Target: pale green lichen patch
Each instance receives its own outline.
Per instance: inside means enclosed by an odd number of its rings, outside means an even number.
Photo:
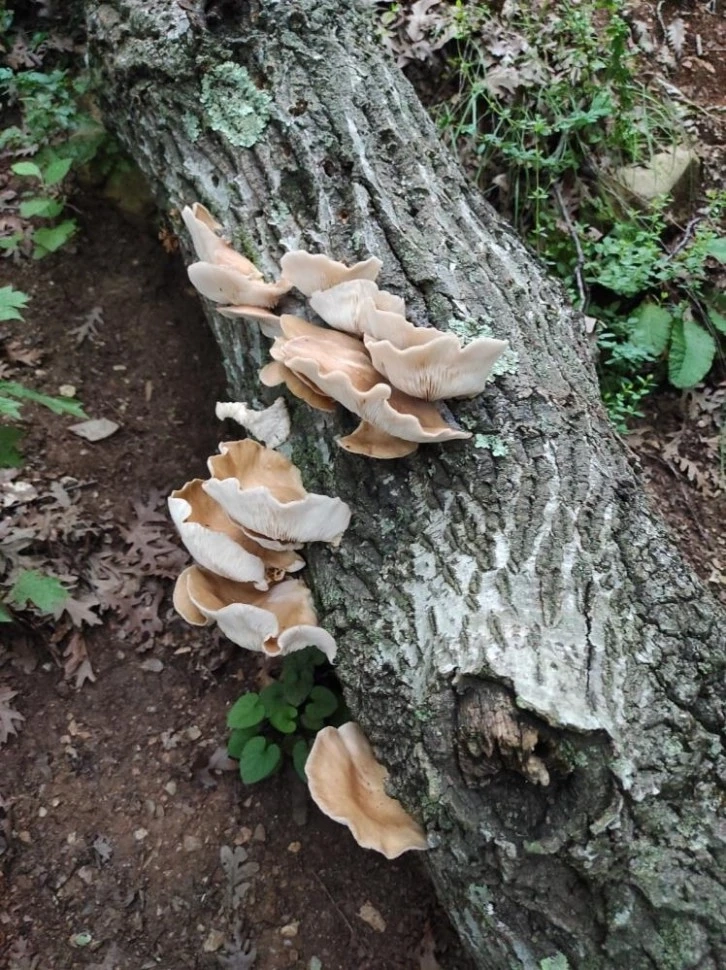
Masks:
[[[190,112],[184,112],[181,119],[184,132],[191,142],[196,142],[201,133],[201,129],[198,118]]]
[[[256,143],[264,130],[269,119],[272,100],[270,96],[255,86],[245,68],[233,62],[223,62],[210,70],[203,78],[201,100],[207,125],[224,136],[230,144],[242,148],[250,148]]]
[[[497,435],[488,435],[479,433],[474,436],[473,443],[475,448],[488,450],[495,457],[506,457],[509,453],[509,449],[505,442]]]
[[[448,330],[456,335],[465,345],[472,340],[482,337],[496,338],[492,328],[485,322],[472,317],[462,318],[452,318],[448,319]],[[517,373],[519,362],[519,354],[510,347],[497,359],[491,370],[491,378],[507,374],[511,375]]]
[[[570,970],[570,966],[568,960],[562,953],[558,953],[555,957],[548,957],[539,962],[540,970]]]

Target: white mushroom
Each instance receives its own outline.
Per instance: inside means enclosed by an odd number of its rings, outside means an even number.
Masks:
[[[295,287],[308,297],[318,290],[324,290],[346,281],[358,279],[376,280],[383,263],[373,256],[348,268],[344,263],[337,262],[322,254],[311,254],[304,251],[290,251],[283,256],[280,263],[282,275],[286,280],[290,280]]]
[[[304,560],[293,551],[273,551],[264,548],[249,537],[202,488],[203,482],[197,478],[185,484],[182,488],[171,493],[168,504],[172,519],[186,548],[199,565],[221,576],[238,582],[253,583],[257,589],[266,590],[270,580],[304,567]]]
[[[413,332],[406,335],[407,344],[399,347],[387,339],[379,340],[365,334],[364,342],[376,369],[395,387],[413,397],[428,401],[474,396],[484,389],[494,364],[508,347],[508,342],[485,337],[475,339],[463,348],[457,335],[426,328],[414,328]]]
[[[365,279],[358,279],[338,284],[328,289],[314,292],[309,301],[311,307],[321,318],[333,328],[357,335],[362,334],[361,317],[363,302],[371,299],[376,309],[396,313],[402,315],[405,311],[404,301],[395,295],[379,289],[375,282]]]
[[[239,424],[270,448],[275,448],[286,441],[290,434],[290,419],[284,399],[280,396],[269,408],[258,410],[248,407],[244,402],[218,402],[215,409],[216,417],[221,420],[230,418]]]
[[[215,621],[223,634],[240,647],[272,656],[278,656],[300,650],[309,645],[318,646],[332,663],[337,650],[334,638],[318,626],[310,590],[299,580],[288,580],[275,584],[267,592],[261,592],[248,584],[235,583],[192,565],[183,571],[177,581],[174,593],[174,606],[183,618],[194,625],[205,625]]]

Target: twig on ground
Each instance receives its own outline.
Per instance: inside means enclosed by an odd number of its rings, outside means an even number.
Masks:
[[[351,940],[355,940],[357,937],[356,931],[335,900],[320,876],[314,869],[313,874],[321,887],[347,927],[351,935]]]

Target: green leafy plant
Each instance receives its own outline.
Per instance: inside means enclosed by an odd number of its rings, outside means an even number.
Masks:
[[[232,732],[227,746],[229,756],[239,760],[240,777],[247,784],[253,784],[268,777],[280,768],[286,755],[290,759],[299,776],[305,781],[304,767],[313,736],[326,725],[342,723],[346,718],[345,706],[339,689],[331,677],[331,668],[323,653],[311,647],[284,657],[279,677],[259,692],[245,692],[228,712],[227,723]]]
[[[15,122],[0,130],[0,151],[24,157],[10,166],[13,174],[28,182],[28,188],[23,191],[19,207],[20,217],[33,223],[29,237],[33,259],[40,259],[64,246],[77,230],[76,220],[68,216],[66,180],[70,172],[93,161],[108,170],[118,157],[118,150],[103,128],[86,109],[90,85],[89,76],[83,71],[78,71],[65,53],[56,49],[52,57],[54,65],[45,66],[51,55],[47,32],[36,31],[29,35],[14,27],[12,12],[4,11],[0,23],[0,49],[11,49],[15,40],[20,37],[27,58],[32,57],[38,64],[31,71],[0,67],[0,99],[9,106]],[[25,233],[16,231],[0,238],[0,249],[12,252],[18,249],[25,251]]]
[[[441,128],[460,151],[482,187],[564,281],[574,301],[598,321],[599,370],[603,397],[614,422],[621,431],[639,414],[641,401],[665,379],[678,388],[691,387],[704,379],[717,358],[726,329],[726,318],[710,283],[714,261],[726,262],[726,239],[719,227],[726,208],[726,193],[711,193],[706,207],[680,231],[668,209],[670,199],[661,199],[646,210],[628,202],[613,172],[623,165],[647,164],[655,153],[688,142],[675,107],[661,93],[653,94],[642,81],[624,0],[560,0],[535,4],[517,4],[497,14],[491,4],[459,3],[454,6],[450,71],[458,91],[434,109]]]
[[[68,414],[83,419],[87,417],[80,403],[71,399],[47,395],[27,387],[22,382],[0,379],[0,420],[21,421],[23,403],[27,401],[42,405],[55,414]],[[22,429],[3,423],[0,426],[0,468],[21,467],[24,460],[18,446],[22,435]],[[22,312],[29,299],[26,294],[10,286],[0,287],[0,320],[23,320]]]

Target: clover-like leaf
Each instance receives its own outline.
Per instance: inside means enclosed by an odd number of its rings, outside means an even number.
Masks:
[[[268,742],[266,738],[259,735],[248,740],[241,751],[239,764],[240,770],[240,777],[245,784],[253,784],[270,776],[280,764],[282,756],[281,748],[276,744]]]
[[[244,729],[256,726],[265,718],[266,712],[258,694],[254,692],[248,692],[240,697],[229,711],[227,717],[227,726],[232,729]]]
[[[305,715],[313,721],[323,721],[335,712],[339,705],[339,701],[336,695],[329,689],[320,685],[313,687],[310,693],[310,700],[305,708]]]
[[[280,681],[284,700],[295,707],[299,707],[308,696],[313,686],[314,681],[312,668],[306,668],[296,669],[292,668],[284,671]]]
[[[273,727],[282,733],[287,734],[291,734],[296,730],[297,724],[298,709],[294,705],[285,704],[272,712],[269,716],[269,720]]]
[[[237,728],[232,731],[227,747],[227,753],[230,758],[239,759],[243,748],[248,740],[258,734],[259,729],[257,725],[247,728]]]

